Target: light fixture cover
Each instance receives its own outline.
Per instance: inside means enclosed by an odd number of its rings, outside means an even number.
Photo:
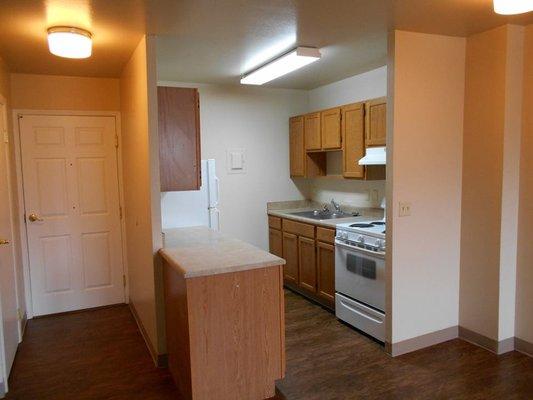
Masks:
[[[533,11],[533,0],[494,0],[494,11],[499,14],[506,15],[511,15],[524,13],[528,12]]]
[[[91,56],[92,52],[92,37],[91,33],[85,30],[77,28],[60,26],[61,27],[53,27],[48,29],[48,43],[50,52],[55,55],[62,57],[78,59],[87,58]]]
[[[305,66],[320,59],[321,55],[318,49],[307,47],[299,47],[291,51],[268,63],[254,71],[244,76],[240,81],[240,84],[261,85]]]

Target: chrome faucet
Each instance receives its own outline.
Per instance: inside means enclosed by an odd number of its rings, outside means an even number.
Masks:
[[[335,212],[339,213],[343,213],[342,212],[340,205],[332,198],[331,200],[331,204],[335,210]]]

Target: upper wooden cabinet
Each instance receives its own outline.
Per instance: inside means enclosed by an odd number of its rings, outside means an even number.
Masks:
[[[289,125],[290,151],[290,177],[304,177],[306,173],[305,164],[304,132],[304,117],[296,117],[290,118]]]
[[[386,97],[372,100],[365,103],[365,140],[366,146],[386,146]]]
[[[365,155],[364,130],[364,103],[358,103],[345,106],[341,108],[342,122],[341,128],[343,141],[343,176],[347,178],[365,178],[365,167],[358,164],[358,161]]]
[[[341,108],[333,108],[321,112],[321,145],[322,149],[327,150],[336,149],[340,149],[342,141],[341,138]]]
[[[175,191],[198,190],[201,185],[200,131],[199,118],[199,99],[198,90],[193,88],[158,87],[158,123],[160,166],[160,175],[161,191]]]
[[[321,150],[321,114],[318,112],[304,115],[305,148],[307,150]]]

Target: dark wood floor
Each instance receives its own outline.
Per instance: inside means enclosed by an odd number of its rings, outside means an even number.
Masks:
[[[519,353],[512,353],[499,357],[465,342],[457,340],[393,359],[384,353],[379,345],[337,321],[333,315],[289,291],[286,295],[287,303],[287,377],[277,385],[288,400],[398,399],[533,399],[533,360]],[[113,399],[180,399],[167,371],[155,368],[128,308],[121,306],[110,308],[31,320],[28,325],[26,335],[17,355],[11,378],[8,399]]]
[[[517,352],[498,356],[461,340],[455,340],[393,359],[385,353],[380,345],[349,327],[338,322],[332,314],[291,292],[286,292],[286,325],[287,377],[276,386],[290,400],[406,399],[466,399],[470,400],[505,399],[533,399],[533,359]]]
[[[127,305],[96,310],[29,320],[23,343],[19,348],[9,383],[10,391],[7,398],[20,400],[55,399],[80,399],[177,399],[177,392],[169,374],[166,369],[155,368],[135,322]]]

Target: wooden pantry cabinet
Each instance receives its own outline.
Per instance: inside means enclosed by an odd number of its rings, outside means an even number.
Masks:
[[[335,275],[334,262],[335,258],[334,245],[335,230],[279,217],[269,216],[269,236],[270,252],[278,256],[281,242],[281,255],[286,261],[283,272],[285,286],[329,308],[334,310],[334,289]]]
[[[343,155],[343,176],[346,178],[356,178],[363,179],[365,176],[365,167],[358,164],[358,161],[365,155],[364,132],[364,103],[355,103],[357,104],[346,105],[341,108],[342,123],[341,128],[344,148]]]
[[[290,119],[289,126],[290,157],[290,177],[304,177],[306,173],[305,164],[305,156],[306,158],[304,143],[304,117],[298,116]]]
[[[193,88],[157,87],[158,107],[158,124],[160,171],[160,187],[161,192],[174,191],[198,190],[201,185],[200,131],[199,114],[199,99],[198,90]]]

